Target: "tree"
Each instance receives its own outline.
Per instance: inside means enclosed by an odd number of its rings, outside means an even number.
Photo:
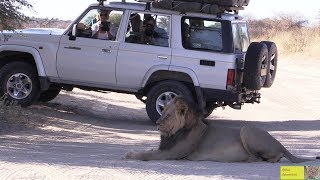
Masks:
[[[25,8],[32,9],[33,7],[29,2],[28,4],[27,0],[0,0],[0,31],[3,30],[12,30],[16,28],[21,27],[22,23],[28,20],[28,18],[25,14],[20,11]]]

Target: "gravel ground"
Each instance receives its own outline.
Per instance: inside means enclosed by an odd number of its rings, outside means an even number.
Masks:
[[[27,110],[33,112],[33,116],[26,116],[33,121],[34,126],[27,128],[15,129],[9,126],[5,127],[4,121],[0,121],[0,126],[3,131],[0,137],[0,179],[152,179],[267,179],[279,179],[279,168],[283,165],[293,165],[284,159],[279,163],[223,163],[204,161],[199,162],[183,161],[152,161],[148,162],[123,160],[124,154],[131,150],[144,150],[158,147],[159,135],[155,127],[150,122],[145,112],[144,105],[133,96],[115,93],[104,93],[88,92],[76,89],[72,92],[63,92],[52,102],[34,105]],[[277,78],[273,87],[262,91],[263,96],[261,104],[245,105],[240,112],[229,108],[216,110],[209,118],[217,124],[238,127],[248,123],[267,130],[295,155],[312,158],[320,155],[320,119],[320,113],[319,109],[320,103],[320,77],[319,66],[320,58],[315,60],[301,62],[284,60],[280,62]],[[311,161],[297,165],[320,165],[320,161]]]

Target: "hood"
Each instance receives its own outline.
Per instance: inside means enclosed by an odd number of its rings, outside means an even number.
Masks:
[[[51,28],[31,28],[27,29],[15,30],[14,32],[20,33],[31,34],[38,34],[55,35],[62,35],[64,33],[65,29]]]
[[[2,43],[5,44],[18,44],[22,45],[26,43],[30,44],[35,42],[40,43],[59,42],[61,36],[65,31],[65,29],[51,28],[32,28],[28,29],[20,29],[12,31],[4,31],[0,34],[2,34],[2,38],[0,37],[2,39]]]

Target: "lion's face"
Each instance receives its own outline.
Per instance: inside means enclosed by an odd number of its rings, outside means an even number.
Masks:
[[[163,112],[162,115],[157,122],[159,131],[160,131],[162,136],[170,136],[174,134],[186,125],[186,118],[185,118],[189,108],[187,102],[181,97],[176,97],[174,100],[165,107]]]

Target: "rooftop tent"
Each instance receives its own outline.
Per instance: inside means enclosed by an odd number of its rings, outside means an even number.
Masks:
[[[244,6],[248,5],[250,0],[178,0],[180,1],[172,0],[157,0],[152,2],[152,7],[154,8],[165,9],[183,12],[200,12],[210,14],[215,14],[222,13],[226,11],[234,11],[243,10]]]

